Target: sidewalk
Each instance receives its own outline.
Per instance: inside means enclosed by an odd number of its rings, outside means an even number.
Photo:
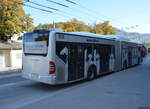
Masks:
[[[16,67],[8,67],[6,68],[0,68],[0,75],[4,75],[8,74],[17,73],[21,72],[22,69],[19,67],[20,68]]]
[[[20,76],[22,71],[22,69],[20,68],[3,68],[1,69],[0,70],[0,79],[4,79],[12,77]]]

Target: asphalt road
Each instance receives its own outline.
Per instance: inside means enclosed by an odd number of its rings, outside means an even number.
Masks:
[[[85,81],[81,81],[76,83],[71,84],[54,86],[48,85],[33,81],[25,79],[23,79],[20,75],[19,71],[14,75],[9,75],[11,76],[5,75],[0,75],[0,109],[150,109],[150,66],[148,63],[149,62],[147,57],[146,62],[141,65],[108,75],[101,77],[89,82]]]

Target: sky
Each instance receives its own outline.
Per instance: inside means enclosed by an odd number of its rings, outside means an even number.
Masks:
[[[30,14],[33,19],[35,27],[39,24],[43,24],[57,22],[62,22],[67,21],[73,18],[76,18],[82,21],[87,24],[91,25],[95,23],[101,23],[105,21],[110,21],[110,24],[113,26],[126,31],[129,32],[149,33],[150,33],[150,0],[71,0],[78,4],[79,5],[75,5],[70,3],[65,0],[51,0],[53,1],[64,4],[64,5],[69,6],[69,8],[54,4],[54,3],[49,2],[46,0],[29,0],[32,2],[40,4],[45,6],[55,8],[60,10],[58,11],[54,11],[43,7],[37,6],[28,2],[28,3],[25,4],[32,6],[40,8],[51,11],[53,11],[53,13],[45,12],[28,7],[24,6],[24,9],[27,14]]]

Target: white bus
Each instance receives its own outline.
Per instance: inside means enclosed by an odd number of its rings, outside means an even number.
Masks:
[[[51,29],[53,30],[39,30],[29,33],[24,34],[23,39],[23,69],[22,71],[23,77],[29,79],[41,82],[55,85],[56,84],[60,84],[69,83],[84,79],[91,80],[100,75],[106,74],[107,73],[119,71],[126,68],[139,64],[142,60],[141,53],[141,45],[134,43],[126,41],[122,41],[114,37],[118,36],[104,36],[90,33],[74,32],[63,32],[59,30]]]

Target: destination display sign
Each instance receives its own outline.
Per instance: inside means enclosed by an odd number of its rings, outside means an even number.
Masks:
[[[25,48],[25,53],[29,53],[40,54],[46,54],[47,50],[45,49],[47,48],[46,45],[46,41],[39,41],[37,42],[26,42],[24,48],[25,46],[24,50]]]

